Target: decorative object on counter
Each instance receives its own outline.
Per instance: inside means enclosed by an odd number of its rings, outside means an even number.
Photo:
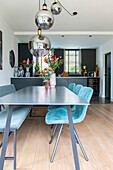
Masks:
[[[30,75],[29,68],[31,67],[26,67],[26,71],[25,75],[26,77],[30,77]]]
[[[98,76],[99,78],[99,67],[100,66],[96,65],[96,69],[95,70],[97,78]]]
[[[13,50],[12,49],[9,53],[9,58],[10,66],[13,68],[15,64],[15,55]]]
[[[94,77],[96,77],[96,71],[94,71]]]
[[[19,77],[23,77],[24,75],[24,71],[22,65],[20,65],[19,70]]]
[[[61,77],[68,77],[68,76],[65,71],[61,74]]]
[[[18,77],[18,66],[15,66],[14,69],[14,77]]]
[[[85,76],[83,77],[87,76],[87,69],[85,65],[83,65],[82,68],[82,76]]]
[[[39,75],[38,76],[40,75],[40,67],[39,62],[38,62],[35,67],[35,75]]]
[[[94,73],[95,72],[91,71],[91,77],[94,77]]]

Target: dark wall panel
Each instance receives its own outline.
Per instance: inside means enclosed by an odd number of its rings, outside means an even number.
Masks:
[[[57,56],[55,57],[60,57],[60,55],[63,60],[64,58],[64,49],[55,49],[54,54],[55,55]],[[64,64],[62,64],[59,69],[56,69],[56,74],[59,75],[57,74],[62,74],[64,70]]]
[[[87,70],[90,71],[94,71],[96,67],[96,49],[83,49],[82,51],[81,49],[82,60],[82,64],[87,66]]]
[[[28,49],[28,43],[19,43],[18,46],[18,64],[19,66],[22,61],[23,63],[23,60],[27,60],[28,57],[30,60],[30,62],[33,58]],[[30,68],[30,75],[32,76],[33,75],[32,72],[32,68]]]

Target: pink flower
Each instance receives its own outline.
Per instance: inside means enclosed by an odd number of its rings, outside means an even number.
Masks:
[[[28,57],[27,59],[27,63],[29,66],[29,62],[30,62]]]

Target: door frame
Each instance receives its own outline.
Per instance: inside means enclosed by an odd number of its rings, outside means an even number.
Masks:
[[[105,52],[103,55],[103,96],[105,99],[105,55],[111,53],[111,64],[112,62],[112,56],[113,52],[111,51],[107,51],[109,52]],[[112,95],[112,90],[113,92],[112,87],[112,80],[113,82],[112,78],[113,74],[112,76],[113,67],[112,69],[112,63],[111,66],[111,78],[110,85],[111,89],[110,90],[110,100],[113,100]]]

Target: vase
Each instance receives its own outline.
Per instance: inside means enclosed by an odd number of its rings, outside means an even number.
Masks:
[[[50,81],[48,80],[44,80],[43,82],[43,86],[44,85],[46,89],[48,89],[50,85]]]
[[[26,67],[26,71],[25,75],[26,77],[30,77],[29,67]]]
[[[19,77],[23,77],[24,75],[24,71],[22,65],[20,65],[19,70]]]
[[[55,87],[56,85],[56,74],[54,73],[52,73],[50,77],[50,83],[51,87]]]
[[[14,77],[18,77],[18,67],[16,65],[14,68]]]

